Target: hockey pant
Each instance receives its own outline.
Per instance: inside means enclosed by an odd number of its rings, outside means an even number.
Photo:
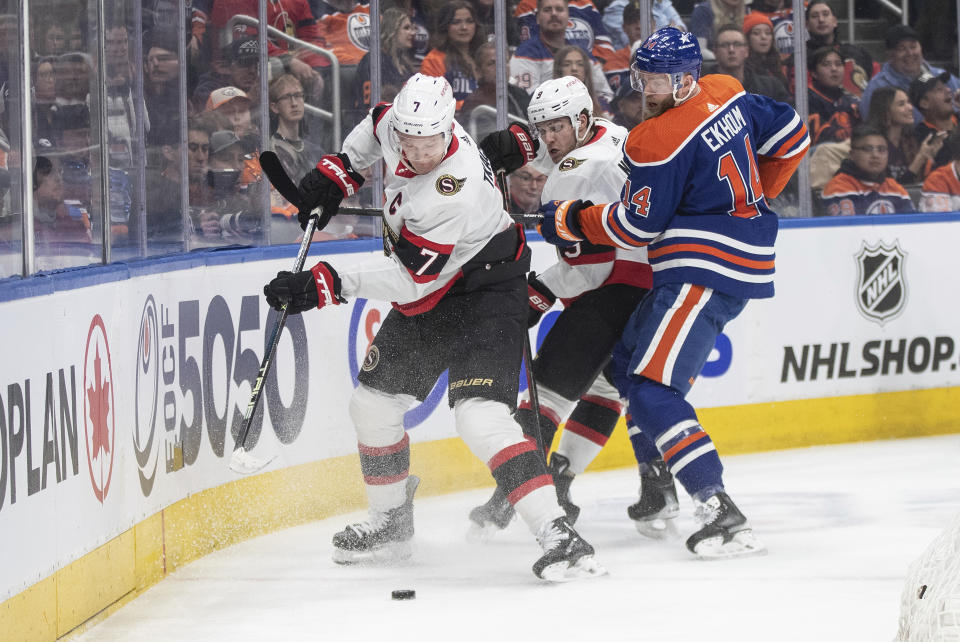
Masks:
[[[672,473],[695,500],[703,501],[723,489],[721,460],[712,441],[700,424],[694,409],[685,397],[706,362],[723,327],[740,313],[747,301],[705,287],[688,284],[667,284],[654,289],[635,312],[626,327],[623,338],[614,349],[612,360],[614,383],[628,403],[628,428],[638,461],[645,461],[654,455],[660,455]]]
[[[542,525],[564,515],[557,503],[552,480],[536,450],[536,444],[525,437],[506,404],[478,397],[457,399],[454,409],[457,432],[475,456],[486,462],[498,484],[532,532],[536,534]],[[403,428],[403,415],[417,400],[411,395],[385,393],[360,383],[351,397],[349,409],[357,433],[361,467],[371,510],[382,513],[405,502],[405,480],[409,474],[410,458],[409,438]]]

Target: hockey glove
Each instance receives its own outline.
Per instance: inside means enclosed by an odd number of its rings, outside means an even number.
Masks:
[[[363,177],[353,169],[347,154],[340,153],[335,155],[326,155],[321,158],[316,168],[307,173],[299,184],[300,202],[298,217],[301,228],[305,230],[313,209],[320,205],[323,209],[316,230],[322,230],[336,213],[343,198],[355,195],[364,182]]]
[[[579,223],[578,216],[582,209],[593,205],[592,201],[570,200],[566,201],[554,200],[541,205],[539,211],[543,216],[543,220],[538,228],[538,230],[547,242],[560,247],[569,247],[584,239]]]
[[[506,129],[493,132],[485,137],[478,146],[488,159],[494,172],[502,171],[509,174],[535,159],[539,146],[539,141],[534,139],[525,126],[515,123]]]
[[[539,280],[535,272],[530,272],[528,276],[528,299],[529,303],[528,324],[528,328],[534,327],[540,320],[544,313],[548,311],[556,301],[556,297],[548,287],[543,282]]]
[[[335,269],[328,263],[320,261],[309,271],[294,273],[282,271],[269,283],[264,288],[264,294],[269,305],[279,311],[285,303],[289,314],[298,314],[314,308],[321,308],[327,305],[337,305],[346,301],[340,294],[341,280]]]

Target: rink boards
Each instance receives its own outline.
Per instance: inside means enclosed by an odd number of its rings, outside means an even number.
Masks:
[[[289,319],[253,430],[257,455],[278,454],[266,474],[241,480],[226,467],[273,320],[259,291],[276,271],[290,268],[295,247],[233,250],[84,270],[0,285],[0,308],[6,349],[0,373],[0,630],[10,639],[51,639],[118,605],[184,563],[256,534],[353,509],[363,504],[356,444],[346,406],[367,346],[390,306],[362,300]],[[721,453],[750,452],[810,445],[956,432],[955,405],[960,347],[955,281],[960,270],[956,216],[918,216],[789,222],[777,244],[776,298],[753,302],[727,327],[690,396]],[[425,401],[406,414],[412,444],[412,468],[424,478],[423,493],[432,494],[491,484],[490,474],[455,437],[443,378]],[[342,269],[377,259],[379,242],[328,242],[311,250]],[[622,425],[593,467],[597,469],[631,465],[632,457]],[[541,271],[553,261],[553,249],[534,242],[534,268]]]

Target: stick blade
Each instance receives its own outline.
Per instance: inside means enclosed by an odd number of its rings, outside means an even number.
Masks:
[[[260,166],[269,181],[278,192],[289,202],[299,209],[300,207],[300,197],[299,190],[296,185],[283,167],[279,158],[273,151],[267,150],[261,153],[259,157]]]
[[[240,446],[233,451],[229,465],[230,469],[239,474],[244,475],[250,475],[261,471],[273,461],[278,455],[274,454],[265,459],[255,457],[242,446]]]

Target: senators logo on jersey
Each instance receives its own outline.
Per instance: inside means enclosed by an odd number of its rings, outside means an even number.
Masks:
[[[444,174],[438,178],[435,184],[436,189],[441,195],[450,196],[457,194],[462,188],[466,181],[465,177],[460,179],[448,174]]]
[[[571,170],[576,168],[583,164],[587,159],[579,159],[572,157],[566,157],[558,166],[558,170],[562,172]]]

